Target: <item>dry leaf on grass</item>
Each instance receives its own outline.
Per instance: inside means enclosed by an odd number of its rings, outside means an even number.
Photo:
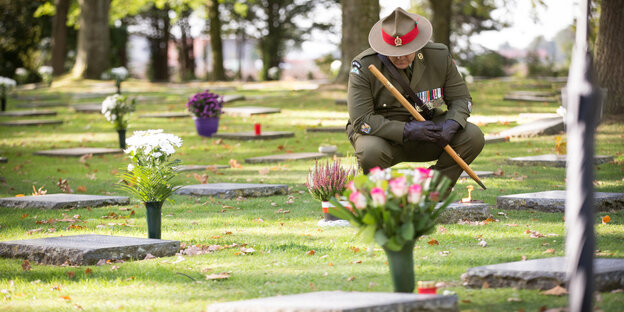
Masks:
[[[432,240],[428,241],[428,244],[431,245],[439,245],[439,242],[435,239],[430,239]]]
[[[541,294],[546,295],[560,296],[563,295],[568,294],[568,293],[567,289],[558,285],[548,290],[540,292]]]
[[[222,280],[230,278],[231,275],[228,273],[214,273],[216,274],[212,274],[206,275],[206,280]]]
[[[32,269],[32,268],[29,261],[28,260],[24,260],[23,264],[22,262],[22,267],[23,271],[28,271]]]
[[[610,222],[611,220],[610,216],[609,215],[605,215],[607,216],[602,217],[602,224],[606,224]]]

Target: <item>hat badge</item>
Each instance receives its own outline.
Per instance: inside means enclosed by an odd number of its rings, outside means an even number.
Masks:
[[[395,40],[394,38],[394,43],[396,47],[398,47],[402,46],[402,39],[398,36],[396,36]]]

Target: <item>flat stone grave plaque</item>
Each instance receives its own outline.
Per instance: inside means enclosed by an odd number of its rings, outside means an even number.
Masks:
[[[226,169],[230,167],[231,166],[225,165],[182,165],[174,168],[175,170],[179,172],[190,171],[196,171],[211,170]]]
[[[224,103],[230,103],[232,102],[245,100],[245,96],[243,95],[232,94],[230,95],[224,95],[223,98]]]
[[[486,203],[476,201],[464,203],[458,202],[453,202],[447,206],[446,210],[442,212],[439,218],[439,222],[444,223],[454,223],[461,220],[477,221],[481,221],[486,219],[490,216],[489,205]]]
[[[566,167],[567,159],[566,161],[567,156],[565,155],[545,154],[547,155],[542,155],[522,157],[516,157],[507,159],[507,163],[511,165],[526,166],[539,166],[562,167]],[[593,160],[594,165],[600,165],[598,164],[613,162],[614,158],[612,156],[602,155],[595,155]]]
[[[303,160],[323,158],[328,156],[328,154],[324,153],[310,152],[305,153],[291,153],[272,155],[266,156],[256,157],[245,159],[245,163],[273,163],[286,161],[297,160]]]
[[[8,159],[5,157],[0,157],[0,163],[8,163]]]
[[[261,107],[249,106],[244,107],[223,107],[222,112],[226,114],[246,116],[256,115],[263,114],[267,114],[280,113],[282,109],[276,108]]]
[[[254,197],[280,195],[286,195],[288,192],[288,186],[279,184],[266,184],[232,183],[210,183],[206,184],[200,184],[183,186],[174,193],[181,195],[211,196],[226,199],[230,199],[240,197]]]
[[[230,86],[209,86],[205,89],[215,92],[232,91],[236,90],[236,87]]]
[[[123,150],[116,148],[85,148],[81,147],[79,148],[69,148],[63,149],[43,150],[35,152],[34,151],[34,155],[50,156],[71,157],[80,157],[89,154],[95,155],[114,154],[118,154],[123,152]]]
[[[556,117],[554,118],[542,119],[532,122],[520,125],[504,131],[498,133],[498,136],[509,137],[529,137],[543,135],[551,135],[559,133],[564,130],[564,123],[562,117]]]
[[[334,291],[322,291],[290,295],[278,296],[212,304],[207,307],[207,312],[271,312],[275,311],[304,312],[385,312],[391,311],[446,312],[458,311],[457,295],[434,295],[382,292],[356,292]]]
[[[485,135],[485,144],[499,143],[504,142],[508,142],[509,140],[509,136],[493,135]]]
[[[187,112],[166,112],[165,113],[161,113],[141,114],[137,116],[140,118],[187,118],[192,116]]]
[[[90,104],[85,104],[73,105],[72,108],[73,108],[75,112],[86,113],[101,113],[102,108],[101,104],[98,104],[92,103]]]
[[[516,120],[518,124],[525,124],[530,122],[534,122],[540,120],[547,119],[562,118],[564,117],[556,113],[520,113],[519,115],[518,113]]]
[[[73,100],[74,99],[86,99],[101,98],[105,98],[112,94],[106,93],[80,93],[72,95]]]
[[[341,126],[337,127],[322,127],[308,128],[305,130],[307,133],[314,132],[335,133],[345,133],[346,131],[345,126]]]
[[[264,131],[260,133],[262,134],[257,135],[253,132],[248,132],[226,133],[216,133],[211,136],[214,138],[219,138],[237,140],[264,140],[294,137],[294,132],[270,131]]]
[[[485,281],[491,288],[508,287],[527,289],[534,289],[547,290],[559,285],[564,287],[567,281],[566,276],[566,268],[565,257],[548,258],[504,263],[469,268],[462,278],[465,286],[474,287],[481,287]],[[624,287],[624,259],[620,258],[595,258],[593,263],[594,271],[594,286],[597,291],[609,291],[615,289],[620,289]]]
[[[511,195],[503,195],[497,197],[497,208],[502,209],[533,209],[548,212],[565,212],[565,204],[566,190],[556,190],[554,191],[547,191],[532,193],[527,193]],[[607,211],[613,209],[619,210],[624,209],[624,193],[616,193],[594,192],[594,207],[596,211]]]
[[[17,107],[26,108],[35,108],[46,107],[50,107],[67,106],[67,103],[63,102],[58,102],[54,101],[56,102],[39,102],[23,103],[17,104]]]
[[[478,177],[481,178],[490,177],[494,177],[494,172],[488,171],[479,171],[473,170]],[[459,178],[464,178],[471,179],[471,177],[464,171],[463,170]]]
[[[30,116],[28,117],[37,116],[56,116],[57,112],[56,111],[48,110],[20,110],[18,111],[10,111],[2,112],[0,113],[0,117],[23,117]]]
[[[47,125],[51,125],[62,124],[64,120],[53,120],[35,119],[31,119],[29,120],[16,120],[10,121],[0,122],[0,125],[5,126],[32,126]]]
[[[542,97],[538,96],[520,95],[505,95],[502,100],[509,101],[514,101],[535,102],[555,102],[558,100],[554,97]]]
[[[347,99],[336,99],[335,102],[336,105],[347,105]]]
[[[556,96],[557,94],[556,92],[552,91],[539,91],[519,90],[514,90],[516,91],[511,91],[506,94],[508,96],[526,96],[543,97],[547,97]]]
[[[101,260],[142,260],[148,254],[158,257],[174,256],[180,249],[180,241],[104,235],[86,234],[88,235],[79,235],[43,238],[0,242],[0,256],[7,258],[20,258],[44,264],[60,265],[64,264],[75,265],[95,265]]]
[[[19,96],[15,97],[16,100],[21,101],[37,101],[56,100],[60,100],[60,96],[58,95],[47,94],[45,95],[37,95]]]
[[[97,207],[111,205],[122,205],[130,203],[128,197],[120,196],[105,196],[97,195],[75,194],[60,193],[58,194],[49,194],[36,196],[8,197],[0,198],[0,207],[25,208],[32,208],[55,209],[74,207]]]

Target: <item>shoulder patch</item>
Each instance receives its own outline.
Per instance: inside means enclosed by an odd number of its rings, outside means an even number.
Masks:
[[[357,60],[353,60],[355,61],[352,61],[352,67],[356,67],[357,69],[361,69],[361,65]]]
[[[352,73],[357,74],[359,75],[360,73],[359,69],[355,67],[351,67],[353,68],[349,71]]]
[[[361,127],[360,131],[365,134],[369,134],[371,130],[370,124],[369,126],[368,124],[364,122],[361,126]]]

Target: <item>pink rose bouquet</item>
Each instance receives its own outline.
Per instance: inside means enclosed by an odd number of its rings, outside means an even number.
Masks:
[[[381,246],[390,250],[398,251],[408,242],[417,240],[421,236],[430,232],[437,223],[437,218],[452,201],[454,196],[448,196],[442,203],[438,203],[450,185],[450,180],[436,171],[422,168],[403,170],[397,170],[373,168],[367,175],[359,175],[347,184],[347,188],[343,194],[349,201],[353,209],[344,208],[335,198],[330,201],[338,208],[331,211],[335,216],[349,221],[354,225],[360,227],[366,239],[374,240]]]

